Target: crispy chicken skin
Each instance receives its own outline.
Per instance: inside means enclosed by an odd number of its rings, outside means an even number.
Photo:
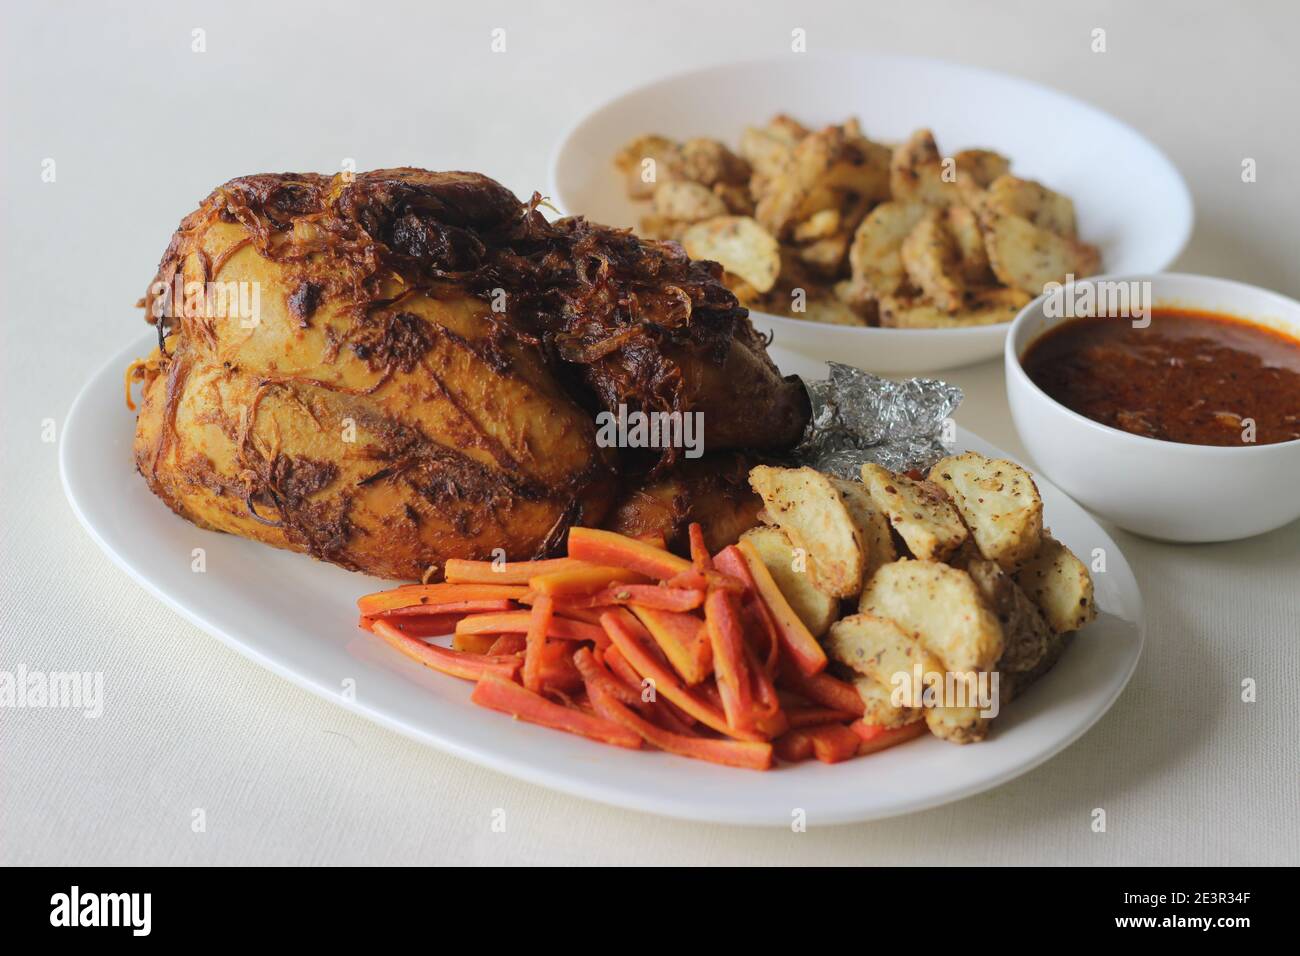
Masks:
[[[135,442],[136,466],[153,491],[178,514],[204,528],[228,531],[382,577],[412,579],[450,557],[489,558],[498,547],[512,560],[554,553],[571,524],[601,524],[635,483],[664,481],[678,465],[679,451],[667,448],[649,462],[597,444],[595,416],[600,410],[703,411],[707,449],[781,450],[797,441],[809,413],[801,382],[781,377],[714,263],[690,262],[674,244],[651,243],[574,217],[547,223],[534,201],[524,203],[481,174],[398,169],[331,178],[313,174],[256,175],[233,180],[214,191],[174,234],[144,303],[160,347],[129,370],[143,390]]]

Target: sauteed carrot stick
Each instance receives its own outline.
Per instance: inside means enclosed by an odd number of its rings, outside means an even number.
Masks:
[[[924,723],[893,730],[863,723],[865,708],[856,687],[824,671],[828,659],[746,540],[710,555],[700,526],[689,526],[690,561],[671,553],[660,543],[587,528],[570,529],[568,557],[526,562],[447,561],[444,583],[404,586],[360,598],[361,624],[402,653],[442,673],[476,682],[471,701],[523,720],[626,748],[650,747],[681,756],[749,769],[768,769],[774,759],[837,762],[914,738]],[[421,639],[454,631],[452,649]]]

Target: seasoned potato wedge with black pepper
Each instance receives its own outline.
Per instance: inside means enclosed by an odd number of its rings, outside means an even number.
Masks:
[[[1002,654],[1003,640],[1001,626],[967,573],[939,562],[905,559],[881,566],[863,589],[859,605],[860,612],[890,619],[906,633],[916,638],[951,673],[969,674],[992,669]]]
[[[857,228],[848,254],[855,282],[868,287],[875,296],[890,295],[897,291],[906,279],[906,272],[901,256],[902,243],[926,214],[928,209],[923,203],[890,202],[881,204],[871,211]]]
[[[1001,625],[1004,643],[1003,653],[996,666],[1000,672],[1021,673],[1030,671],[1043,659],[1054,638],[1052,631],[1041,611],[1029,598],[1010,575],[994,562],[982,557],[962,555],[956,564],[968,573]]]
[[[968,190],[983,191],[999,177],[1010,172],[1010,160],[994,151],[985,149],[969,149],[957,152],[954,157],[957,174],[957,180],[968,203],[970,202]]]
[[[1067,197],[1051,190],[1034,181],[1021,179],[1010,175],[1002,175],[989,184],[982,202],[985,207],[1000,213],[1020,217],[1039,227],[1069,239],[1074,239],[1077,235],[1076,216],[1073,202]]]
[[[793,313],[793,317],[809,321],[831,324],[862,327],[868,324],[859,310],[836,297],[823,295],[805,299],[803,311]]]
[[[706,138],[696,138],[684,142],[680,148],[681,175],[685,178],[709,187],[719,184],[746,184],[751,174],[750,164],[734,153],[718,140]]]
[[[1077,630],[1096,617],[1096,611],[1092,581],[1086,566],[1063,544],[1044,532],[1040,548],[1015,574],[1015,580],[1034,603],[1040,608],[1053,631],[1060,633]]]
[[[1031,475],[1019,465],[1004,459],[991,459],[974,451],[941,459],[930,469],[929,480],[943,489],[960,513],[982,555],[1009,571],[1013,571],[1038,551],[1043,527],[1043,509],[1041,497]]]
[[[840,494],[861,536],[863,555],[863,582],[868,581],[877,568],[896,559],[897,554],[890,531],[889,521],[883,512],[875,506],[864,484],[859,481],[851,481],[832,477],[831,482]]]
[[[895,728],[908,725],[923,719],[924,715],[920,707],[902,707],[894,705],[892,689],[864,675],[858,675],[852,682],[863,702],[864,708],[863,721],[868,724],[889,728]]]
[[[959,328],[1010,322],[1033,297],[1016,289],[997,287],[972,291],[967,296],[962,307],[954,313],[947,312],[919,296],[885,296],[878,301],[881,327],[910,329],[921,328]]]
[[[915,558],[929,560],[944,560],[968,538],[968,531],[955,508],[942,491],[928,482],[916,482],[905,476],[893,474],[878,465],[868,462],[861,467],[862,479],[875,507],[886,515],[892,527],[902,538]]]
[[[681,239],[683,247],[691,258],[718,261],[728,273],[742,279],[758,293],[765,293],[773,287],[780,270],[780,252],[776,240],[753,219],[748,217],[719,215],[715,218],[695,224],[684,232]]]
[[[920,707],[924,703],[923,688],[928,681],[938,681],[941,687],[945,670],[940,661],[924,647],[918,639],[906,633],[892,620],[871,614],[860,613],[843,618],[832,625],[826,644],[827,653],[834,659],[895,693],[892,699],[901,707]]]
[[[930,732],[936,736],[958,744],[966,744],[980,741],[986,738],[989,730],[990,718],[982,716],[979,707],[941,707],[924,709],[923,714]]]
[[[697,222],[727,215],[727,209],[722,199],[706,186],[687,180],[661,182],[654,190],[652,207],[655,214],[666,219],[688,222]]]
[[[922,202],[930,205],[945,206],[962,199],[957,186],[957,168],[951,160],[951,172],[945,172],[945,160],[940,154],[930,129],[920,129],[894,150],[890,168],[890,190],[893,201]]]
[[[1077,278],[1095,274],[1099,268],[1100,258],[1096,247],[1058,235],[1021,217],[996,211],[985,205],[980,209],[980,222],[992,271],[1001,283],[1034,296],[1041,294],[1048,283],[1063,282],[1071,275]]]
[[[647,134],[636,138],[623,147],[615,157],[615,164],[624,175],[628,198],[641,200],[649,199],[654,195],[657,185],[682,177],[682,159],[679,144],[665,137],[655,134]]]
[[[986,285],[992,283],[993,278],[976,214],[967,206],[953,205],[946,210],[945,224],[956,245],[961,276],[969,284]]]
[[[906,237],[900,248],[900,257],[908,277],[936,307],[949,313],[956,312],[962,307],[965,285],[961,269],[961,254],[955,239],[946,226],[944,210],[934,209],[928,212]]]
[[[815,586],[807,567],[807,556],[797,552],[786,533],[779,528],[771,526],[759,526],[746,531],[741,537],[751,543],[795,613],[814,636],[820,638],[825,634],[840,613],[840,601]]]
[[[862,584],[863,559],[861,537],[840,494],[827,476],[811,468],[783,468],[760,465],[750,471],[749,480],[751,487],[764,501],[763,518],[782,529],[795,547],[802,548],[808,557],[809,568],[814,584],[833,597],[846,598],[858,595]]]

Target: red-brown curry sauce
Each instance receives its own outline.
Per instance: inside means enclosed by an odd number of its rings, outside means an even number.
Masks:
[[[1063,323],[1032,342],[1021,362],[1030,379],[1055,400],[1090,419],[1138,435],[1181,443],[1222,446],[1250,444],[1247,418],[1254,421],[1254,444],[1268,444],[1300,439],[1300,342],[1279,332],[1226,315],[1154,307],[1149,327],[1135,329],[1130,318],[1078,318]]]

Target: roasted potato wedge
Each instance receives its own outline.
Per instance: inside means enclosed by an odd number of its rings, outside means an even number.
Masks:
[[[942,561],[955,551],[968,538],[968,531],[955,508],[940,489],[926,482],[916,482],[902,475],[896,475],[869,461],[862,466],[862,479],[876,509],[885,514],[893,528],[902,538],[915,558]]]
[[[1033,297],[1019,290],[999,287],[974,290],[968,294],[962,308],[954,313],[949,313],[918,297],[900,296],[885,296],[879,300],[879,319],[882,327],[899,328],[957,328],[1010,322]]]
[[[922,202],[930,205],[945,206],[960,201],[961,195],[957,187],[958,175],[954,164],[952,176],[945,178],[944,162],[930,129],[919,129],[908,140],[894,150],[890,166],[890,195],[895,202]]]
[[[821,295],[805,299],[803,313],[790,313],[796,318],[820,323],[863,327],[869,324],[861,312],[837,297]]]
[[[939,562],[903,559],[880,567],[863,589],[859,606],[861,612],[892,620],[906,633],[916,638],[951,673],[971,674],[992,669],[1001,656],[1004,644],[1001,626],[967,573]]]
[[[1028,597],[1011,576],[993,561],[977,556],[968,556],[957,564],[968,573],[990,608],[998,618],[1003,633],[1004,645],[1003,652],[996,666],[998,671],[1006,673],[1023,673],[1031,671],[1044,657],[1054,638],[1052,631],[1041,611]]]
[[[871,211],[857,228],[848,256],[854,281],[866,287],[876,296],[893,295],[906,280],[906,271],[901,256],[903,242],[926,214],[928,208],[920,202],[890,202],[881,204]]]
[[[825,634],[840,613],[840,602],[814,585],[805,563],[798,562],[795,548],[784,531],[774,526],[759,526],[746,531],[741,537],[751,543],[795,613],[813,635],[819,638]]]
[[[680,147],[676,142],[658,134],[647,134],[636,138],[624,146],[615,157],[615,165],[624,174],[626,191],[629,198],[640,200],[649,199],[653,196],[658,185],[682,177],[682,159]]]
[[[863,720],[867,723],[888,728],[902,727],[923,719],[924,715],[921,708],[894,706],[892,690],[871,678],[864,675],[858,675],[852,682],[863,702],[864,708]]]
[[[982,201],[985,208],[1007,215],[1018,216],[1061,237],[1072,239],[1077,238],[1077,226],[1074,204],[1068,197],[1053,191],[1034,181],[1020,179],[1014,176],[1003,174],[988,185]]]
[[[1077,630],[1095,618],[1096,610],[1092,581],[1086,566],[1063,544],[1044,532],[1039,550],[1015,574],[1015,580],[1029,597],[1040,608],[1053,632],[1062,633]]]
[[[1016,463],[1002,459],[991,459],[974,451],[941,459],[929,470],[929,480],[943,489],[960,513],[982,555],[1011,572],[1038,552],[1042,533],[1043,504],[1032,475]]]
[[[976,190],[983,191],[999,177],[1009,172],[1011,164],[1007,158],[991,150],[983,149],[970,149],[957,152],[954,157],[960,187],[971,187]]]
[[[637,231],[640,236],[647,239],[680,241],[691,223],[655,215],[646,215],[641,218]]]
[[[714,193],[722,200],[729,213],[733,215],[752,217],[755,210],[755,204],[747,184],[737,184],[720,182],[714,184],[712,188]]]
[[[959,744],[978,742],[986,738],[990,722],[989,718],[981,716],[981,709],[974,707],[941,707],[926,709],[922,712],[928,728],[937,737]]]
[[[761,465],[750,470],[749,481],[754,491],[763,499],[765,519],[783,529],[795,547],[802,548],[808,557],[809,568],[814,584],[831,596],[844,599],[857,595],[861,589],[863,565],[861,536],[842,498],[828,477],[810,468],[783,468]]]
[[[755,220],[750,217],[721,215],[690,227],[683,233],[681,241],[686,252],[691,258],[718,261],[727,272],[742,279],[760,294],[769,291],[775,283],[781,267],[779,247],[775,239]]]
[[[979,218],[992,271],[1001,283],[1034,296],[1041,294],[1048,283],[1065,281],[1071,275],[1078,278],[1094,274],[1099,269],[1100,257],[1096,247],[1061,236],[1049,230],[1037,226],[1022,217],[995,211],[985,204],[981,209]]]
[[[962,307],[965,285],[961,269],[961,254],[955,239],[946,227],[944,210],[931,209],[917,224],[900,246],[900,259],[911,282],[940,309],[949,313],[956,313]]]
[[[827,653],[835,660],[868,677],[895,694],[891,698],[899,707],[922,707],[923,699],[914,695],[927,680],[943,681],[944,669],[940,661],[923,646],[917,638],[904,632],[893,620],[870,614],[861,613],[845,617],[832,625],[826,644]]]
[[[794,227],[793,237],[796,242],[810,242],[835,236],[840,233],[841,225],[841,214],[838,209],[828,208],[819,211]]]
[[[683,143],[680,148],[680,168],[682,177],[712,188],[718,184],[745,185],[748,181],[752,171],[749,163],[734,153],[718,140],[706,138],[694,138]]]
[[[992,282],[993,278],[976,214],[967,206],[953,205],[946,210],[945,224],[956,245],[961,276],[967,284],[986,285]]]
[[[897,556],[888,520],[884,513],[875,506],[864,484],[859,481],[850,481],[832,477],[831,482],[844,500],[845,505],[861,536],[863,552],[863,583],[867,582],[879,566],[896,560]]]
[[[722,199],[706,186],[687,180],[661,182],[654,190],[652,207],[655,215],[671,220],[686,222],[698,222],[727,215],[727,209]]]
[[[796,224],[821,211],[841,208],[847,196],[859,197],[869,202],[880,201],[888,197],[887,150],[861,136],[855,123],[841,126],[830,126],[802,137],[794,147],[787,162],[767,170],[758,182],[750,181],[757,200],[756,219],[779,239],[788,237]]]

